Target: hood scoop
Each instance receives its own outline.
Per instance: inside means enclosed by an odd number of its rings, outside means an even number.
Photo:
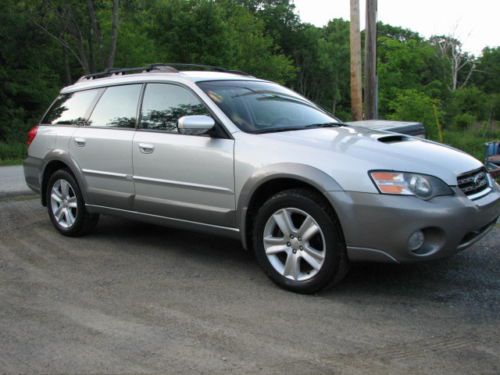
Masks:
[[[410,138],[404,135],[399,134],[396,134],[392,135],[382,136],[378,138],[377,137],[377,141],[384,143],[390,144],[393,143],[397,143],[406,141],[410,140]]]

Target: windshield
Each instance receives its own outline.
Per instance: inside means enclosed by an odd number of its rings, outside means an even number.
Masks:
[[[198,84],[205,92],[240,129],[246,132],[259,133],[294,130],[298,130],[315,127],[339,126],[342,122],[323,111],[307,100],[294,92],[276,84],[265,82],[243,80],[239,81],[233,80],[231,81],[211,81],[199,82]]]

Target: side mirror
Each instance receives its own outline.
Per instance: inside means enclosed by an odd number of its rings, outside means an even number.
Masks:
[[[198,135],[205,134],[215,126],[215,122],[213,118],[209,116],[205,115],[187,115],[189,116],[184,116],[178,119],[177,126],[179,134],[194,135]]]

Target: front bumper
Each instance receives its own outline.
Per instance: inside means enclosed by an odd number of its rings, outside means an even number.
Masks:
[[[339,217],[345,237],[349,258],[353,261],[373,261],[407,263],[446,257],[464,249],[478,240],[494,227],[500,212],[500,191],[496,186],[492,192],[483,198],[472,201],[457,189],[454,196],[437,197],[427,202],[415,197],[353,192],[329,192],[329,198]],[[417,254],[408,249],[408,238],[417,230],[423,230],[425,237],[424,244]]]

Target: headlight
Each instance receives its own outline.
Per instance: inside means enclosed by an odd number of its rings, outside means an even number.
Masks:
[[[425,200],[431,199],[436,196],[450,195],[454,194],[453,190],[441,180],[435,177],[426,175],[402,172],[382,171],[372,171],[369,173],[372,180],[380,193],[396,195],[413,195]]]

